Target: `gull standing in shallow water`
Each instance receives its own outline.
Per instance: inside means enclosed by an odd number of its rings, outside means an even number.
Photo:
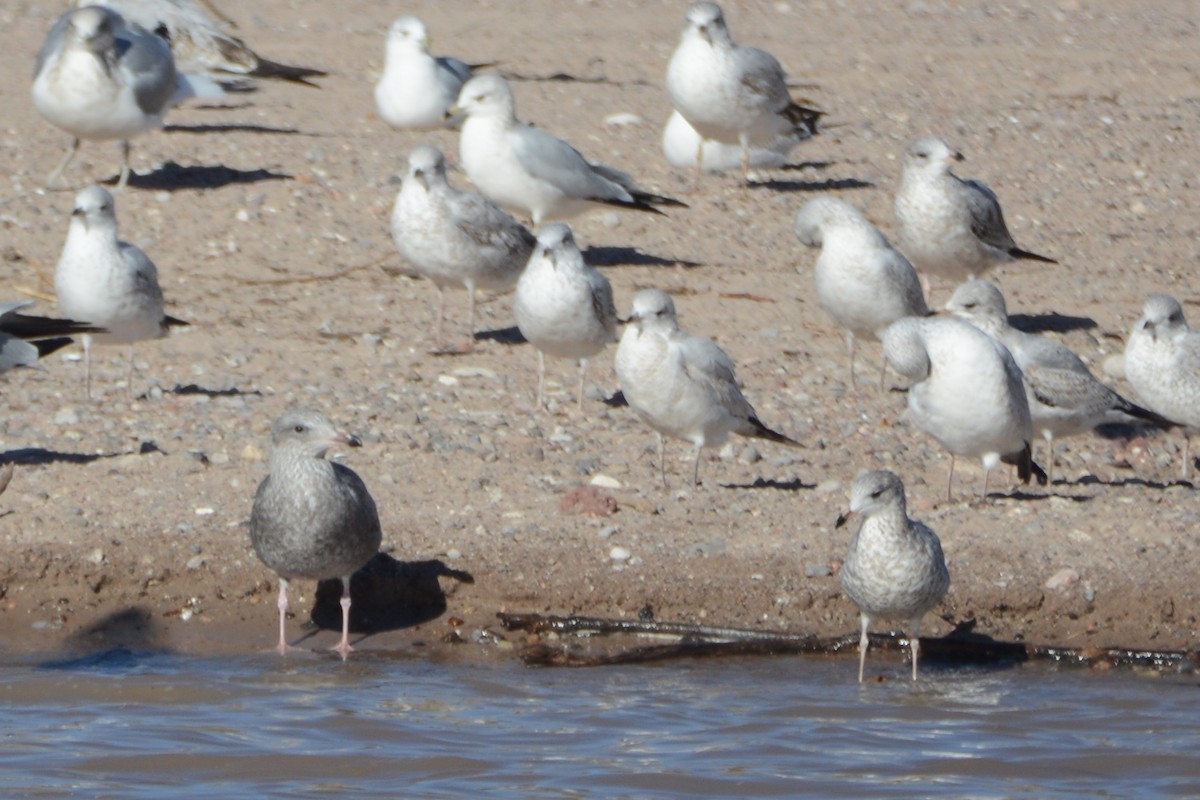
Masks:
[[[855,382],[854,363],[856,336],[870,336],[877,339],[886,327],[897,320],[909,316],[925,316],[929,313],[916,271],[904,256],[891,245],[883,234],[853,206],[837,198],[824,197],[811,200],[797,213],[794,226],[796,236],[804,245],[821,248],[815,267],[815,279],[818,304],[846,331],[849,354],[851,387]],[[881,368],[881,385],[886,373],[885,363]]]
[[[1191,433],[1200,427],[1200,334],[1190,329],[1179,303],[1175,298],[1164,294],[1152,294],[1146,299],[1142,315],[1131,330],[1125,347],[1125,370],[1127,378],[1142,400],[1155,412],[1185,428],[1182,474],[1185,480],[1190,478],[1192,466],[1190,447]]]
[[[46,119],[74,137],[66,156],[47,178],[47,186],[54,186],[73,158],[82,140],[122,140],[122,168],[116,189],[123,189],[129,179],[129,140],[136,135],[162,126],[165,113],[183,99],[200,94],[220,94],[220,88],[213,84],[204,85],[177,72],[168,42],[136,25],[127,24],[118,13],[102,6],[89,6],[64,13],[52,27],[37,57],[32,94],[33,104]]]
[[[904,486],[899,477],[890,471],[877,470],[860,472],[851,485],[849,511],[837,517],[836,527],[841,527],[855,513],[862,519],[859,528],[852,538],[840,574],[841,583],[847,595],[860,610],[861,627],[858,680],[863,682],[866,656],[869,645],[868,629],[875,619],[895,619],[907,622],[912,661],[912,680],[918,676],[919,633],[922,617],[940,602],[948,590],[950,578],[938,537],[928,526],[907,516]]]
[[[1055,438],[1071,436],[1090,431],[1119,412],[1161,426],[1170,426],[1170,422],[1159,415],[1133,403],[1096,379],[1081,359],[1066,346],[1052,339],[1020,331],[1010,324],[1004,298],[998,287],[984,280],[972,279],[959,286],[946,305],[947,310],[975,325],[1007,348],[1020,368],[1035,433],[1040,433],[1047,442],[1048,453],[1046,467],[1051,483],[1053,479]]]
[[[503,78],[493,75],[479,75],[464,83],[457,102],[457,109],[466,114],[460,137],[460,152],[463,168],[481,193],[505,208],[529,216],[537,227],[545,221],[567,219],[599,206],[617,207],[663,214],[656,205],[687,207],[681,201],[640,190],[629,175],[607,166],[590,163],[567,142],[517,119],[512,89]]]
[[[121,14],[127,22],[162,36],[168,40],[178,70],[192,75],[203,74],[218,81],[231,77],[235,79],[276,79],[316,87],[308,78],[325,76],[326,72],[318,69],[281,64],[262,57],[240,39],[233,36],[195,0],[79,0],[78,6],[98,5],[107,7]]]
[[[39,359],[71,343],[70,335],[82,333],[104,333],[103,329],[71,320],[48,318],[17,313],[22,309],[33,305],[33,301],[13,301],[0,304],[0,373],[19,367],[31,366]]]
[[[885,357],[896,372],[911,381],[908,391],[908,408],[916,426],[936,439],[951,455],[946,498],[951,499],[956,455],[980,457],[984,468],[983,497],[987,495],[989,473],[1000,461],[1017,465],[1019,478],[1027,484],[1035,474],[1040,484],[1046,483],[1046,474],[1031,460],[1032,421],[1019,367],[1007,349],[973,325],[954,317],[905,318],[888,327],[882,338]]]
[[[635,294],[629,322],[620,341],[615,366],[622,392],[631,409],[658,433],[660,449],[660,476],[665,487],[665,435],[692,442],[694,449],[692,486],[698,485],[698,469],[702,448],[722,445],[732,433],[798,447],[802,444],[766,427],[743,395],[736,380],[734,363],[727,353],[709,339],[688,334],[680,329],[672,297],[660,290],[648,289]]]
[[[901,185],[895,200],[895,209],[901,249],[921,273],[942,276],[956,283],[980,276],[999,264],[1018,259],[1057,264],[1057,260],[1018,248],[1008,230],[997,198],[990,188],[978,180],[958,178],[951,170],[951,165],[964,158],[938,137],[925,137],[912,142],[904,152]]]
[[[276,649],[283,655],[291,648],[285,639],[288,582],[300,578],[320,580],[335,577],[342,581],[342,638],[333,648],[345,659],[353,649],[349,643],[350,577],[377,553],[383,537],[375,503],[361,478],[348,468],[324,458],[330,448],[337,445],[361,446],[359,439],[336,429],[332,422],[319,412],[295,407],[284,413],[271,427],[270,473],[260,484],[256,492],[249,525],[252,544],[261,561],[281,577],[278,599],[280,638]]]
[[[133,346],[135,342],[165,336],[169,327],[189,324],[163,313],[163,297],[154,263],[136,246],[119,240],[113,199],[110,193],[100,186],[91,186],[77,193],[66,242],[56,268],[55,281],[59,307],[65,315],[108,329],[106,333],[96,334],[97,344],[129,344],[128,390],[133,393]],[[83,336],[86,396],[91,397],[90,355],[92,334],[86,332]]]
[[[429,51],[429,39],[425,25],[417,17],[403,16],[393,22],[388,33],[383,73],[375,87],[375,102],[380,118],[393,128],[404,129],[445,128],[459,120],[448,118],[447,111],[456,101],[462,86],[472,75],[473,66],[454,58],[432,56]]]
[[[407,173],[396,199],[391,221],[393,238],[398,249],[418,274],[432,280],[438,293],[434,341],[441,347],[446,285],[463,285],[468,293],[468,330],[471,336],[465,349],[474,347],[475,289],[504,292],[514,287],[531,255],[536,238],[512,217],[478,193],[460,190],[448,185],[443,154],[432,146],[419,146],[410,153]]]
[[[821,112],[796,104],[789,95],[783,68],[772,55],[762,50],[734,43],[719,6],[711,2],[697,2],[688,7],[684,31],[668,65],[666,83],[673,106],[700,135],[694,160],[699,173],[704,167],[703,142],[710,140],[741,147],[743,174],[748,173],[753,148],[773,147],[781,138],[798,141],[815,135]]]
[[[559,222],[545,226],[539,233],[535,249],[517,284],[514,300],[514,313],[519,331],[538,350],[538,378],[536,400],[538,409],[544,408],[545,355],[580,360],[577,407],[582,407],[587,360],[616,339],[617,317],[610,282],[600,271],[587,263],[575,242],[569,227]]]

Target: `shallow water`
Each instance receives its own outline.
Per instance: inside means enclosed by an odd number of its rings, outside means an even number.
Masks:
[[[899,660],[881,656],[871,672],[896,679],[858,686],[852,657],[688,661],[669,665],[580,669],[530,669],[513,660],[445,663],[422,654],[356,653],[347,664],[321,654],[210,659],[117,650],[80,660],[0,665],[0,797],[342,797],[461,797],[482,793],[495,797],[1022,797],[1119,797],[1200,796],[1200,726],[1196,677],[1154,677],[1035,666],[999,670],[945,669],[932,664],[915,686]]]

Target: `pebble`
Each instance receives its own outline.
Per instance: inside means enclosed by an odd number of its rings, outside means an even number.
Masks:
[[[614,561],[621,562],[628,561],[631,557],[631,552],[626,548],[619,546],[614,546],[609,553],[609,558]]]
[[[598,473],[591,478],[590,484],[599,488],[614,489],[618,489],[622,488],[622,484],[616,479],[602,473]]]
[[[824,563],[805,563],[805,576],[808,578],[813,578],[826,577],[831,575],[832,571],[829,565]]]
[[[1064,589],[1078,581],[1080,577],[1079,573],[1075,570],[1070,568],[1063,568],[1058,571],[1045,582],[1044,587],[1051,590],[1058,589]]]
[[[197,555],[190,558],[186,564],[186,570],[197,570],[205,564],[205,560],[203,556]]]
[[[65,426],[79,424],[79,416],[73,407],[68,406],[59,410],[55,415],[53,420],[56,425]]]

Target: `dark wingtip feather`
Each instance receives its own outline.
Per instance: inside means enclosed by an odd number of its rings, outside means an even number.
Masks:
[[[312,68],[294,66],[282,64],[259,57],[254,70],[248,73],[251,77],[258,78],[283,80],[301,84],[315,88],[322,87],[306,78],[323,77],[327,75],[325,71]]]
[[[1009,255],[1015,259],[1026,260],[1030,260],[1044,263],[1055,264],[1060,263],[1055,259],[1044,256],[1015,247],[1008,250]]]
[[[802,444],[788,437],[769,428],[756,417],[751,416],[748,421],[754,429],[750,435],[754,438],[760,438],[794,447],[802,447]]]
[[[1025,484],[1030,483],[1031,479],[1036,478],[1038,485],[1046,485],[1048,481],[1048,474],[1033,460],[1031,444],[1026,442],[1021,452],[1004,456],[1000,459],[1005,463],[1017,466],[1019,479]]]
[[[165,314],[162,322],[165,327],[175,327],[190,326],[189,322],[167,315]]]
[[[44,357],[72,343],[72,339],[68,337],[55,338],[38,340],[31,342],[38,349],[39,358]]]

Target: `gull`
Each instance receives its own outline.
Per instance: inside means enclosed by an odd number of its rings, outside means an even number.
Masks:
[[[118,13],[102,6],[90,6],[66,12],[54,23],[37,57],[32,93],[33,104],[48,121],[75,137],[65,157],[47,178],[47,186],[54,186],[74,157],[82,140],[122,140],[122,168],[116,189],[123,189],[129,179],[130,138],[162,125],[167,110],[188,97],[219,92],[219,88],[178,73],[167,41],[135,25],[126,23]]]
[[[538,379],[536,400],[538,408],[544,408],[545,354],[560,358],[578,359],[580,364],[577,406],[582,407],[584,383],[588,360],[616,338],[617,317],[610,283],[599,271],[585,261],[567,225],[553,222],[539,232],[535,249],[517,283],[514,299],[514,312],[520,333],[538,350]]]
[[[739,145],[723,143],[715,140],[704,140],[678,111],[673,110],[663,130],[661,143],[664,155],[669,164],[678,168],[692,168],[710,172],[719,173],[738,168],[741,164],[742,149]],[[767,145],[751,147],[748,166],[759,168],[778,168],[787,165],[789,152],[798,142],[807,137],[782,135]]]
[[[326,72],[318,69],[281,64],[261,56],[242,40],[233,36],[195,0],[79,0],[78,6],[102,5],[121,14],[127,22],[135,24],[168,40],[178,69],[189,74],[204,74],[219,80],[226,75],[241,78],[276,79],[317,87],[309,78],[326,76]]]
[[[0,373],[19,367],[30,367],[39,359],[71,343],[69,336],[75,334],[104,332],[101,328],[70,320],[28,315],[17,313],[22,309],[34,305],[33,301],[12,301],[0,303]]]
[[[1084,362],[1066,346],[1049,338],[1020,331],[1011,325],[1002,293],[993,283],[973,278],[959,286],[946,305],[947,310],[966,320],[994,338],[1009,350],[1021,371],[1034,430],[1046,440],[1048,449],[1047,468],[1051,482],[1053,475],[1055,438],[1071,436],[1090,431],[1118,412],[1159,425],[1171,425],[1161,416],[1131,402],[1095,378]]]
[[[1184,427],[1184,455],[1182,473],[1185,480],[1190,477],[1192,465],[1190,451],[1190,433],[1200,427],[1200,334],[1190,329],[1179,302],[1167,294],[1151,294],[1145,302],[1142,315],[1132,328],[1125,347],[1125,372],[1129,382],[1150,409]]]
[[[1001,461],[1017,465],[1019,478],[1026,484],[1035,473],[1040,484],[1046,483],[1046,474],[1031,460],[1032,421],[1019,367],[1005,347],[968,322],[952,317],[907,317],[887,327],[882,339],[885,357],[894,370],[911,381],[908,391],[908,408],[916,426],[936,439],[951,455],[946,497],[951,500],[955,459],[959,455],[981,458],[984,469],[983,496],[987,495],[989,472]]]
[[[681,201],[640,190],[629,175],[609,167],[590,163],[571,145],[551,134],[516,119],[514,98],[508,83],[498,75],[478,75],[463,84],[456,106],[466,116],[460,135],[460,154],[463,167],[479,191],[501,206],[530,217],[536,227],[544,221],[568,219],[597,206],[611,206],[662,214],[657,205],[687,207]]]
[[[815,267],[815,278],[818,303],[846,333],[849,353],[851,386],[855,383],[854,364],[856,336],[878,338],[886,326],[906,316],[925,316],[929,313],[917,274],[910,263],[858,209],[846,202],[832,197],[812,199],[802,207],[795,217],[794,231],[799,240],[807,246],[821,248]],[[886,363],[881,371],[881,384],[886,372]]]
[[[462,86],[471,77],[474,66],[451,57],[434,57],[429,51],[430,40],[425,25],[417,17],[405,16],[395,20],[389,29],[383,73],[375,87],[375,103],[380,117],[390,126],[401,129],[421,129],[446,127],[461,120],[448,117],[446,112],[456,101]]]
[[[800,140],[815,135],[822,112],[799,105],[791,99],[782,66],[770,53],[754,48],[735,44],[727,27],[720,7],[711,1],[691,4],[686,13],[686,26],[667,67],[666,84],[673,106],[699,134],[702,139],[737,145],[741,149],[743,174],[749,172],[752,148],[770,147],[782,138]],[[705,153],[699,143],[694,158],[698,173],[704,166]]]
[[[438,149],[428,145],[415,148],[409,155],[408,172],[395,201],[391,222],[394,241],[400,252],[418,274],[432,281],[438,290],[435,330],[435,340],[441,347],[446,285],[462,285],[468,292],[468,330],[473,334],[467,349],[473,346],[476,288],[503,293],[513,288],[530,257],[536,238],[512,217],[478,193],[453,188],[447,181],[444,156]]]
[[[134,245],[119,240],[113,198],[104,188],[95,185],[80,191],[76,196],[67,238],[56,269],[55,284],[59,307],[65,315],[108,329],[106,333],[95,334],[97,344],[129,344],[128,386],[133,391],[133,346],[135,342],[165,336],[169,327],[189,324],[164,313],[162,291],[159,285],[156,266],[143,251]],[[90,351],[93,333],[82,335],[84,351],[86,396],[91,399]]]
[[[860,610],[861,627],[858,680],[863,683],[866,654],[869,647],[868,627],[878,618],[906,620],[912,659],[912,681],[918,676],[919,633],[922,617],[940,602],[948,590],[950,578],[938,536],[928,526],[907,516],[904,486],[900,478],[892,472],[881,470],[861,471],[851,485],[849,511],[837,517],[836,528],[844,525],[852,515],[858,514],[862,522],[851,540],[840,574],[841,583],[847,595]]]
[[[360,440],[337,429],[328,418],[316,411],[293,407],[278,418],[271,428],[270,474],[257,487],[249,525],[251,541],[260,560],[280,577],[278,601],[280,638],[276,649],[282,655],[292,648],[286,643],[285,630],[289,582],[299,578],[320,579],[335,577],[341,579],[342,637],[333,648],[344,660],[353,649],[349,642],[350,581],[352,574],[365,565],[378,551],[383,536],[375,503],[361,478],[347,467],[324,459],[329,449],[335,445],[361,446]]]
[[[951,164],[964,159],[939,138],[926,136],[911,143],[904,152],[901,186],[894,202],[901,248],[920,272],[944,277],[957,282],[980,276],[999,264],[1018,259],[1057,264],[1057,260],[1019,248],[1008,230],[997,198],[990,188],[978,180],[958,178],[951,170]]]
[[[653,288],[635,294],[629,322],[621,338],[615,361],[616,371],[623,395],[634,412],[657,432],[660,446],[660,477],[665,488],[665,435],[692,442],[694,449],[692,486],[698,485],[698,469],[702,448],[722,445],[732,433],[798,447],[802,444],[765,426],[741,391],[736,380],[734,363],[727,353],[711,340],[686,333],[679,328],[673,299],[666,293]]]

